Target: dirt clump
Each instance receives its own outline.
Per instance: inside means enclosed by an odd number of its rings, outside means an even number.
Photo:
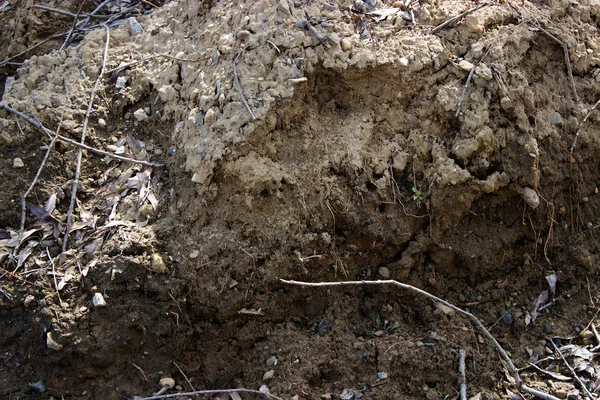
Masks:
[[[89,123],[88,146],[165,166],[152,167],[85,153],[75,221],[66,252],[62,250],[62,237],[74,176],[77,148],[59,140],[29,201],[26,229],[31,235],[19,246],[20,200],[45,155],[43,133],[5,112],[1,113],[2,177],[5,190],[0,198],[1,318],[8,323],[0,336],[0,396],[17,398],[129,398],[157,393],[159,378],[175,378],[173,393],[192,389],[260,388],[282,398],[313,399],[329,394],[333,398],[453,398],[458,394],[458,349],[466,349],[468,395],[504,399],[512,389],[496,353],[470,321],[435,303],[391,287],[298,288],[283,284],[280,279],[319,281],[394,279],[422,289],[474,313],[492,332],[520,369],[554,351],[552,345],[591,346],[590,326],[598,300],[598,184],[600,177],[596,112],[590,113],[599,90],[600,42],[597,31],[600,7],[592,1],[498,2],[484,6],[432,34],[432,28],[478,4],[468,1],[372,2],[288,1],[180,1],[137,19],[144,31],[136,34],[126,22],[110,30],[108,62]],[[92,30],[75,46],[26,59],[2,102],[75,140],[79,140],[91,90],[100,72],[106,31]],[[528,385],[557,396],[576,389],[529,368],[520,372]],[[581,373],[591,389],[596,365]],[[547,290],[545,304],[536,304]],[[25,165],[15,169],[16,157]]]

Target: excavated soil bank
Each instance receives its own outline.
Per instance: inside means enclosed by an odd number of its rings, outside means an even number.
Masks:
[[[430,29],[477,4],[467,1],[413,1],[414,28],[406,11],[397,10],[386,19],[362,12],[348,1],[335,5],[318,1],[182,1],[168,3],[150,15],[137,17],[144,31],[134,35],[127,22],[111,29],[107,70],[97,95],[86,143],[93,147],[166,165],[151,168],[84,153],[75,227],[66,254],[60,250],[78,150],[59,141],[27,202],[39,208],[27,214],[26,229],[34,232],[18,247],[13,243],[20,224],[20,199],[41,163],[48,140],[37,130],[2,110],[2,195],[0,199],[1,321],[0,398],[122,399],[153,394],[161,377],[174,377],[178,386],[172,390],[268,387],[271,393],[286,399],[340,398],[346,390],[364,389],[365,399],[459,398],[458,350],[466,349],[468,397],[509,398],[510,384],[495,350],[467,319],[428,300],[390,286],[298,289],[279,280],[324,281],[393,279],[418,287],[472,312],[482,320],[520,368],[551,353],[550,340],[584,349],[594,341],[590,329],[599,301],[597,240],[600,169],[597,114],[593,111],[577,134],[598,98],[600,57],[600,4],[594,1],[495,2],[432,34]],[[106,32],[100,28],[66,50],[31,56],[14,72],[16,80],[5,92],[2,103],[27,114],[33,113],[45,125],[79,141],[91,89],[100,71]],[[520,372],[526,384],[565,399],[578,386],[529,369]],[[579,373],[592,390],[599,371],[591,355]],[[303,18],[327,39],[322,40],[296,23]],[[57,203],[50,217],[40,212],[54,194]],[[569,77],[562,45],[567,47],[574,80]],[[390,10],[393,2],[377,2],[376,10]],[[544,304],[535,304],[544,290],[551,290]],[[3,20],[24,11],[19,4]],[[101,293],[107,305],[92,305]],[[549,371],[569,375],[564,365]],[[15,169],[16,157],[25,164]]]

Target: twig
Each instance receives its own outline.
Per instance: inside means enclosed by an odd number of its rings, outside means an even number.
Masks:
[[[133,65],[137,64],[157,58],[162,57],[168,58],[179,61],[190,62],[196,62],[200,61],[199,59],[195,60],[189,59],[184,59],[173,56],[166,54],[159,54],[151,56],[145,58],[128,63],[119,66],[104,72],[105,76],[113,73],[118,72]]]
[[[393,285],[411,291],[415,292],[432,300],[441,303],[457,312],[466,316],[471,320],[492,343],[500,355],[514,381],[514,385],[521,391],[549,400],[558,400],[558,398],[544,393],[532,388],[527,387],[523,385],[519,374],[511,359],[495,338],[485,327],[479,319],[469,312],[462,309],[430,293],[416,287],[393,280],[363,281],[348,281],[326,282],[313,283],[298,281],[279,279],[283,283],[294,285],[312,287],[352,286],[375,285]]]
[[[574,81],[570,59],[569,55],[569,51],[567,45],[562,41],[540,26],[538,24],[537,28],[547,35],[556,42],[562,46],[564,53],[565,61],[567,68],[567,72],[570,80],[573,97],[575,102],[579,101],[578,100],[578,96]]]
[[[92,110],[96,92],[102,80],[107,59],[110,39],[110,32],[108,26],[104,25],[106,36],[103,57],[100,72],[92,89],[85,117],[83,123],[80,143],[84,144],[90,115]],[[76,199],[77,188],[79,181],[83,150],[79,148],[77,156],[77,164],[71,192],[71,197],[67,215],[65,233],[62,245],[62,252],[66,251],[71,226],[72,214]]]
[[[91,17],[92,17],[107,4],[113,0],[105,0],[96,7],[86,18],[78,23],[77,24],[77,20],[75,20],[77,26],[80,26],[85,27],[89,21]]]
[[[35,176],[30,185],[26,191],[21,198],[21,221],[19,235],[19,244],[21,244],[23,232],[24,232],[25,219],[26,209],[26,198],[29,194],[35,185],[46,163],[58,137],[64,114],[63,112],[56,133],[48,147],[48,148]]]
[[[459,353],[459,372],[461,376],[460,391],[460,399],[463,400],[467,400],[467,386],[466,382],[465,359],[465,350],[460,348]]]
[[[78,20],[82,10],[87,0],[83,0],[80,5],[77,11],[77,13],[74,17],[73,23],[63,43],[59,49],[59,51],[61,51],[65,49],[69,44],[73,34],[76,29]]]
[[[45,11],[51,12],[68,16],[75,18],[77,15],[68,11],[47,6],[40,4],[36,4],[32,7],[38,9]],[[107,19],[111,17],[107,15],[99,15],[83,14],[79,14],[80,17],[87,17],[99,19]]]
[[[278,400],[284,400],[279,397],[275,396],[271,394],[262,392],[257,390],[247,389],[223,389],[219,390],[205,390],[189,392],[181,393],[177,393],[165,395],[155,396],[142,398],[134,395],[133,400],[156,400],[172,398],[187,396],[204,395],[209,395],[227,393],[252,393],[265,396],[266,398]]]
[[[55,288],[59,301],[59,303],[62,307],[62,299],[61,299],[58,287],[56,276],[55,268],[55,264],[49,252],[48,247],[46,247],[46,253],[50,262],[52,266],[53,281],[54,281]]]
[[[145,373],[140,367],[135,364],[136,363],[131,362],[132,365],[141,372],[146,382],[150,382],[149,381]]]
[[[256,118],[250,107],[247,102],[244,96],[240,85],[236,68],[236,63],[241,53],[239,53],[236,57],[233,63],[234,84],[241,98],[241,100],[251,116],[253,120],[256,120]]]
[[[467,80],[460,97],[455,115],[457,118],[460,114],[460,110],[466,94],[468,88],[470,84],[471,79],[474,74],[476,67],[474,64],[469,74]]]
[[[190,387],[192,391],[196,391],[196,390],[189,380],[185,373],[182,370],[174,360],[173,362],[174,364],[182,375]]]
[[[575,136],[575,138],[571,147],[570,151],[571,155],[573,155],[579,136],[587,120],[600,103],[599,99],[594,105],[591,110],[587,113],[582,122]]]
[[[595,337],[597,343],[600,344],[600,337],[598,332],[595,326],[596,325],[592,323],[591,326],[590,326]]]
[[[589,399],[594,400],[594,398],[585,385],[578,376],[575,371],[567,361],[562,353],[553,341],[550,341],[556,352],[557,351],[558,352],[561,358],[568,368],[573,376],[577,381],[586,395]]]
[[[58,139],[62,141],[89,151],[99,155],[106,156],[123,161],[152,167],[163,167],[165,164],[148,162],[126,157],[121,156],[83,144],[61,135],[57,135]],[[47,136],[52,137],[53,132],[38,122],[26,115],[10,107],[0,103],[0,109],[3,109],[23,119],[32,125],[42,130]]]
[[[281,51],[272,41],[268,40],[266,42],[273,47],[276,51],[279,56],[281,53]]]
[[[19,57],[40,46],[51,40],[64,36],[68,33],[66,32],[62,32],[64,33],[60,33],[52,35],[36,44],[31,46],[24,50],[8,58],[1,62],[0,63],[0,67]]]
[[[484,7],[488,6],[488,4],[482,4],[467,10],[464,12],[458,15],[447,20],[443,23],[439,25],[432,29],[431,34],[435,34],[438,31],[442,29],[461,18],[462,18]]]

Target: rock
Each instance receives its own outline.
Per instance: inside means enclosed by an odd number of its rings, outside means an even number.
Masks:
[[[506,111],[512,109],[513,107],[513,103],[509,96],[505,96],[501,98],[500,103],[502,109]]]
[[[352,48],[351,42],[347,38],[343,38],[340,42],[341,49],[346,52],[351,50]]]
[[[14,169],[17,169],[25,167],[25,165],[22,159],[18,157],[17,157],[13,159],[12,165]]]
[[[273,378],[275,373],[275,371],[274,370],[270,370],[266,372],[265,372],[262,379],[265,380],[269,380]]]
[[[131,35],[136,35],[142,32],[143,28],[142,27],[134,17],[131,17],[127,19],[127,21],[129,25]]]
[[[270,366],[278,364],[277,363],[277,358],[274,356],[273,356],[266,360],[266,365]]]
[[[211,124],[215,120],[217,115],[214,107],[212,108],[211,108],[205,113],[204,120],[205,124]]]
[[[525,201],[531,208],[536,209],[539,205],[539,197],[535,190],[532,189],[528,187],[527,187],[522,190],[521,196]]]
[[[168,377],[164,377],[159,380],[159,386],[161,387],[165,387],[172,388],[175,386],[175,382],[173,378]]]
[[[56,351],[58,351],[62,349],[63,347],[63,345],[54,340],[52,336],[52,332],[48,332],[47,335],[46,341],[47,347]]]
[[[557,112],[556,111],[551,113],[550,113],[549,117],[550,123],[555,124],[561,124],[563,123],[563,119],[561,115]]]
[[[118,89],[120,89],[125,88],[127,81],[127,80],[125,77],[121,76],[119,78],[118,76],[115,87]]]
[[[152,272],[159,273],[164,273],[168,270],[161,255],[157,253],[152,254],[152,259],[150,268]]]
[[[476,14],[473,14],[466,16],[464,20],[464,25],[472,31],[476,33],[481,33],[484,31],[485,27],[485,20],[483,16]]]
[[[513,317],[508,311],[503,309],[499,311],[499,315],[502,319],[502,322],[507,325],[512,325],[514,321]]]
[[[435,307],[444,313],[444,314],[448,316],[452,316],[455,314],[455,310],[449,307],[442,303],[436,302],[435,305]]]
[[[198,250],[194,250],[189,254],[189,258],[192,259],[194,259],[198,257],[200,253]]]
[[[474,65],[471,63],[465,60],[461,60],[458,64],[458,67],[463,70],[465,71],[469,71],[469,72],[473,69]]]
[[[261,385],[259,389],[260,392],[264,393],[269,394],[270,392],[269,388],[265,385]]]
[[[107,126],[107,122],[103,118],[99,118],[98,121],[98,126],[102,128],[106,127]]]
[[[239,283],[234,279],[232,279],[230,280],[228,285],[230,289],[232,289],[238,285]]]
[[[377,375],[378,379],[383,380],[387,379],[388,378],[388,374],[386,372],[380,371],[382,372],[378,372]]]
[[[403,57],[399,59],[399,63],[404,67],[408,66],[409,64],[409,60],[407,58]]]
[[[164,85],[158,89],[158,93],[160,98],[162,102],[168,102],[173,100],[177,98],[178,97],[178,93],[173,86],[169,85]]]
[[[24,305],[25,307],[29,307],[35,299],[35,296],[31,295],[27,295],[24,301]]]
[[[38,393],[44,393],[46,389],[46,387],[43,381],[41,380],[37,381],[28,385],[28,390],[29,392]]]
[[[385,267],[381,267],[378,269],[378,273],[385,279],[389,279],[391,274],[389,268]]]
[[[93,294],[92,303],[94,307],[105,307],[107,304],[102,294],[97,292]]]
[[[140,108],[141,109],[136,110],[133,115],[136,121],[140,122],[145,121],[148,119],[148,115],[146,113],[144,109]]]
[[[237,38],[241,41],[246,41],[251,35],[250,31],[246,30],[241,30],[237,32]]]

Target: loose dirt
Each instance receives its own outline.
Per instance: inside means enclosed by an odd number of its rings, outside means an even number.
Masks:
[[[3,110],[1,116],[0,273],[0,398],[122,399],[155,394],[161,377],[173,377],[178,385],[167,393],[194,389],[261,388],[286,399],[340,398],[345,390],[363,390],[364,399],[445,399],[459,396],[458,350],[466,349],[468,397],[507,398],[511,385],[495,350],[468,320],[428,300],[390,286],[299,289],[279,280],[325,281],[393,279],[421,288],[477,315],[521,368],[552,353],[551,342],[584,346],[594,342],[589,323],[597,315],[599,246],[597,240],[600,173],[598,115],[592,112],[571,147],[600,90],[599,2],[565,0],[492,2],[432,34],[431,29],[479,2],[423,0],[390,12],[394,2],[377,0],[373,14],[362,1],[203,1],[181,0],[136,17],[144,31],[135,34],[127,20],[111,28],[106,70],[89,121],[86,145],[165,166],[146,167],[85,152],[72,233],[65,253],[61,249],[78,148],[58,141],[30,197],[25,227],[32,234],[17,248],[22,196],[39,168],[50,140],[42,132]],[[37,119],[50,129],[79,142],[91,90],[102,67],[105,31],[97,28],[61,52],[58,39],[2,67],[6,88],[2,103]],[[19,3],[1,13],[3,60],[72,23],[72,19]],[[563,399],[578,386],[526,368],[521,374],[526,384]],[[592,387],[599,370],[589,358],[580,376]],[[544,290],[550,290],[543,304],[534,305]],[[563,363],[551,371],[570,375]],[[554,294],[545,277],[557,278]],[[100,293],[107,305],[92,304]],[[571,79],[561,42],[567,47]],[[61,6],[76,14],[78,4]],[[301,27],[303,17],[313,30]]]

